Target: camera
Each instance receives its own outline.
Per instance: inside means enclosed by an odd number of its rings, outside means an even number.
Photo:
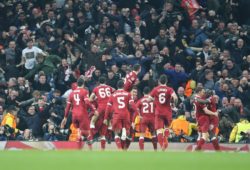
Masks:
[[[46,122],[43,126],[43,131],[44,133],[55,134],[59,133],[60,128],[50,119],[49,120],[48,118],[47,123]]]
[[[70,129],[61,129],[59,130],[60,134],[65,135],[69,135],[71,133]]]
[[[180,131],[182,132],[178,135],[177,136],[174,132],[172,133],[171,134],[172,137],[169,139],[173,142],[179,142],[183,141],[188,142],[195,142],[195,138],[191,136],[188,136],[183,133],[183,130]]]
[[[7,125],[1,126],[0,127],[0,135],[6,135],[4,136],[9,137],[13,135],[15,131],[14,130],[14,129],[10,127],[10,126],[6,124]]]
[[[242,131],[240,133],[241,137],[242,136],[240,140],[239,139],[239,143],[250,143],[250,134],[246,133]]]
[[[69,135],[70,135],[71,131],[68,129],[62,129],[55,123],[50,119],[48,119],[46,124],[43,125],[44,139],[48,141],[66,140],[67,140]]]

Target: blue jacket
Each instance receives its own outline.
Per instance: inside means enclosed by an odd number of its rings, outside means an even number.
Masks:
[[[178,89],[179,86],[181,86],[181,84],[186,82],[188,78],[188,75],[184,72],[177,72],[174,70],[165,70],[164,73],[169,77],[169,81],[172,86],[175,90]]]

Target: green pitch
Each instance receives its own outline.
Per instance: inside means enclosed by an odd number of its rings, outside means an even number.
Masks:
[[[171,152],[130,152],[132,151],[124,152],[112,152],[108,151],[102,152],[92,151],[94,152],[84,151],[0,151],[0,169],[3,170],[78,170],[138,170],[190,170],[246,170],[250,168],[250,153],[217,153]]]

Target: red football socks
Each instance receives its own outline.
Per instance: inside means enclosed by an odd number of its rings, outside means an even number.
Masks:
[[[105,150],[106,142],[106,140],[105,139],[101,139],[100,143],[101,141],[101,149],[104,150]]]
[[[164,134],[160,133],[157,135],[158,142],[160,145],[162,149],[163,146],[163,135]]]
[[[119,137],[117,137],[115,138],[115,142],[116,144],[118,149],[122,149],[122,146],[121,141]]]
[[[152,137],[152,141],[153,147],[156,152],[157,149],[157,138],[156,137]]]
[[[201,138],[200,139],[197,143],[197,148],[194,150],[201,150],[203,145],[205,144],[205,139]]]
[[[212,142],[213,146],[216,151],[219,151],[220,149],[219,143],[217,138],[213,139]]]
[[[144,138],[140,138],[139,141],[139,147],[141,151],[144,150]]]

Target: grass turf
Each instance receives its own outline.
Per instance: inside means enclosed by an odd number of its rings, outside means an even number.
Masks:
[[[93,151],[94,152],[86,151],[0,151],[0,169],[5,170],[55,170],[77,170],[75,169],[84,170],[131,170],[167,170],[165,169],[174,170],[220,170],[224,169],[229,170],[245,170],[250,168],[250,153],[215,153],[193,152],[121,152],[107,151],[103,152]]]

